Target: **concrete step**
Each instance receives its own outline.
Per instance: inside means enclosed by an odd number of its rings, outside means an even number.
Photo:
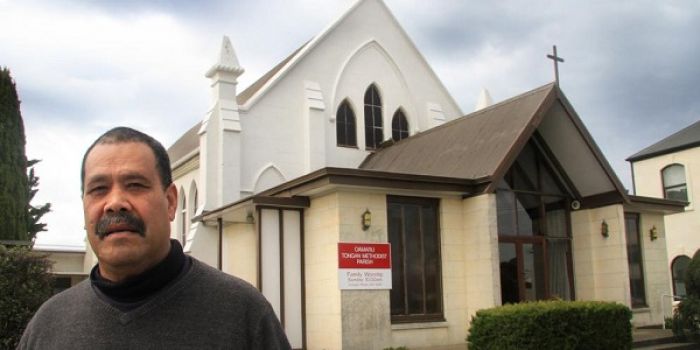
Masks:
[[[696,349],[700,349],[700,344],[691,343],[675,336],[671,330],[652,327],[647,328],[637,328],[633,330],[633,340],[632,349],[641,350],[669,350]]]
[[[658,344],[640,347],[634,346],[633,345],[633,349],[638,350],[685,350],[700,349],[700,344],[692,343],[665,343],[663,344]]]

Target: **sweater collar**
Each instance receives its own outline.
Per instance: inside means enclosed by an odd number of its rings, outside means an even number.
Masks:
[[[170,239],[171,248],[168,254],[160,263],[138,275],[128,278],[122,282],[115,283],[105,279],[99,274],[99,264],[94,267],[90,274],[91,283],[97,288],[106,296],[118,302],[127,303],[142,301],[160,290],[178,277],[186,262],[186,257],[179,241]]]

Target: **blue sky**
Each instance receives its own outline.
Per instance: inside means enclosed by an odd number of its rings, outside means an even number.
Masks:
[[[247,86],[284,57],[325,28],[353,4],[355,0],[245,1],[142,1],[0,0],[0,66],[8,66],[17,82],[27,134],[27,156],[43,160],[36,169],[42,181],[36,202],[51,202],[54,211],[44,216],[50,231],[39,236],[39,244],[82,244],[84,236],[79,186],[79,168],[82,154],[91,141],[111,126],[128,125],[150,132],[168,147],[182,133],[202,118],[211,104],[205,72],[216,59],[222,35],[229,35],[245,72],[240,79],[239,91]],[[386,3],[466,114],[472,111],[481,87],[486,87],[497,102],[553,81],[552,62],[545,58],[555,44],[565,61],[560,67],[561,87],[626,187],[631,187],[629,167],[625,157],[700,119],[700,100],[696,91],[700,77],[700,38],[700,2],[689,0],[667,1],[533,1],[386,0]]]

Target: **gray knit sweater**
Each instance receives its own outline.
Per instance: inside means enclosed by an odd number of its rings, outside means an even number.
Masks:
[[[186,274],[133,310],[122,312],[99,297],[88,280],[53,297],[40,308],[25,330],[18,349],[289,349],[290,345],[270,305],[256,289],[244,281],[223,273],[192,258],[192,266]]]

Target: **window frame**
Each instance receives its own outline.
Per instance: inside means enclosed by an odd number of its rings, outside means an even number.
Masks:
[[[398,266],[392,262],[392,279],[396,281],[397,275],[402,285],[392,285],[392,289],[397,288],[402,288],[403,307],[404,313],[400,314],[393,314],[394,294],[390,292],[390,315],[392,324],[426,322],[440,322],[445,321],[444,312],[445,308],[443,290],[441,242],[440,221],[440,202],[439,198],[417,197],[388,195],[386,200],[387,206],[387,226],[388,238],[392,248],[392,260],[401,262],[400,271]],[[430,277],[426,279],[425,261],[422,262],[423,266],[421,279],[422,289],[420,290],[423,313],[408,313],[409,307],[409,293],[418,291],[415,289],[408,289],[407,262],[404,243],[406,240],[406,230],[403,230],[405,217],[402,215],[400,228],[401,242],[392,242],[390,210],[390,205],[400,205],[402,212],[405,205],[418,205],[421,211],[425,209],[432,210],[435,218],[434,229],[434,242],[437,258],[437,265],[433,277],[437,280],[432,291],[437,297],[438,312],[426,312],[428,299],[427,295],[431,292],[427,290]],[[426,256],[424,240],[425,234],[421,216],[419,225],[422,258]]]
[[[640,308],[644,308],[648,307],[647,294],[647,289],[644,268],[643,236],[641,233],[641,217],[639,213],[625,212],[624,214],[625,226],[625,231],[626,249],[628,261],[628,270],[630,289],[630,302],[633,309]],[[632,263],[639,263],[641,286],[641,295],[634,296],[635,292],[632,287],[633,280],[631,272]],[[628,220],[635,220],[636,229],[635,232],[630,232],[630,228],[628,226]],[[629,235],[635,234],[637,243],[635,244],[630,244]],[[634,256],[639,255],[639,261],[632,261]],[[631,251],[631,249],[635,249],[637,251]],[[630,254],[631,252],[637,254]]]
[[[543,142],[534,138],[525,145],[504,176],[496,191],[497,211],[497,231],[500,255],[501,244],[513,244],[516,252],[518,302],[525,302],[524,260],[523,245],[528,244],[542,248],[544,258],[541,275],[544,290],[541,296],[534,300],[547,300],[554,294],[550,282],[556,281],[550,261],[554,252],[550,245],[556,242],[566,242],[564,257],[566,261],[566,283],[570,300],[576,300],[576,294],[572,250],[572,232],[570,209],[570,203],[574,196],[568,189],[566,175],[553,159],[551,153]],[[564,236],[554,235],[547,229],[547,218],[553,211],[548,209],[554,203],[559,203],[564,212]],[[523,203],[525,198],[532,200],[532,208],[537,220],[537,225],[524,227],[520,223],[520,206],[524,209]],[[505,291],[501,285],[502,298]],[[546,201],[557,198],[554,202]],[[503,271],[499,271],[503,279]],[[528,214],[525,209],[522,214]]]
[[[678,200],[669,197],[668,192],[669,190],[678,189],[685,189],[685,202],[689,202],[688,187],[688,183],[684,164],[677,163],[673,163],[668,165],[661,169],[661,177],[663,198],[668,199],[674,200]],[[680,167],[683,175],[683,182],[679,184],[669,185],[666,184],[666,172],[675,167]]]
[[[392,140],[396,142],[409,137],[411,132],[409,131],[410,127],[408,120],[400,106],[395,112],[392,118]],[[398,120],[398,129],[396,126]],[[401,128],[401,126],[405,126],[405,128]],[[399,134],[397,139],[396,134]]]
[[[687,296],[687,289],[685,295],[678,294],[677,287],[677,282],[682,282],[685,289],[685,276],[676,276],[674,273],[675,270],[674,267],[682,258],[687,260],[685,272],[687,273],[687,269],[688,265],[692,259],[686,255],[678,255],[672,260],[670,268],[671,268],[672,286],[673,296],[675,301],[675,296],[679,296],[683,297]]]
[[[340,147],[357,148],[357,127],[356,116],[353,108],[349,101],[346,99],[341,102],[336,111],[336,146]],[[341,109],[345,108],[344,112],[341,119]],[[341,131],[343,132],[343,138],[340,137]]]
[[[380,144],[384,141],[383,126],[383,118],[381,96],[375,84],[372,84],[366,89],[364,97],[365,147],[366,150],[374,150],[378,149]],[[376,139],[377,133],[381,136],[379,140]]]

